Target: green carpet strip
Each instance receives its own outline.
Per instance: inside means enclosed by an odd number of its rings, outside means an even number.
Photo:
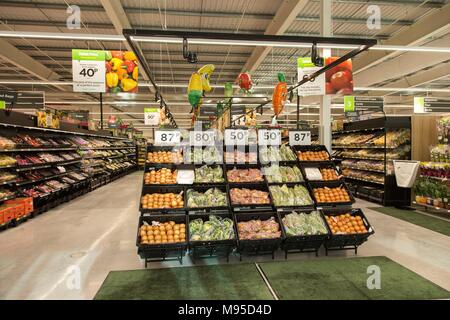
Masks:
[[[371,207],[370,210],[376,211],[411,223],[431,230],[442,234],[450,237],[450,222],[445,220],[426,215],[413,210],[405,210],[399,209],[392,207]]]
[[[413,272],[385,257],[363,257],[359,258],[326,258],[297,261],[266,262],[258,263],[278,298],[283,299],[410,299],[437,299],[450,298],[450,292],[436,285]],[[254,264],[229,264],[219,265],[140,270],[132,271],[111,271],[94,299],[101,300],[147,299],[152,300],[189,299],[210,299],[227,300],[256,299],[274,299]],[[374,266],[379,267],[380,273],[380,289],[367,289],[367,279],[373,274],[366,271]],[[369,281],[372,285],[377,282]]]
[[[144,299],[153,300],[192,300],[199,299],[236,300],[262,300],[273,299],[266,285],[254,264],[228,264],[223,265],[184,267],[127,271],[114,271],[109,273],[101,288],[94,299],[103,300]]]
[[[278,263],[274,262],[260,263],[260,266],[268,278],[270,283],[280,300],[292,299],[307,300],[367,300],[416,299],[437,299],[450,298],[450,292],[436,285],[408,269],[385,257],[362,257],[360,258],[324,258],[301,261],[290,261]],[[369,289],[367,285],[368,278],[374,275],[372,268],[380,269],[380,289]],[[375,283],[374,278],[369,278],[369,284],[372,288]]]

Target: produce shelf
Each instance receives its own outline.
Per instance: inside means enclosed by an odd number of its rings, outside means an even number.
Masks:
[[[329,238],[324,242],[324,246],[326,251],[326,255],[328,255],[328,251],[343,250],[354,250],[355,254],[357,254],[357,250],[360,245],[366,241],[370,235],[374,234],[374,230],[365,216],[361,209],[324,209],[323,212],[325,216],[334,216],[349,213],[353,216],[361,216],[364,224],[368,232],[364,233],[350,234],[333,234],[331,233]]]
[[[146,269],[149,262],[173,260],[178,260],[181,265],[183,264],[183,258],[186,254],[188,248],[189,230],[189,224],[186,215],[157,215],[153,216],[141,216],[139,219],[136,240],[137,251],[139,256],[144,259],[145,267]],[[183,223],[185,224],[186,232],[186,237],[184,242],[172,243],[150,244],[141,244],[139,241],[139,229],[144,223],[144,221],[151,225],[152,221],[162,222],[173,221],[178,224]]]
[[[355,201],[355,200],[353,196],[345,182],[341,181],[309,181],[308,183],[311,190],[312,196],[317,208],[333,208],[341,206],[351,206]],[[346,202],[318,202],[318,200],[314,198],[313,190],[316,188],[323,188],[325,187],[332,188],[343,187],[347,192],[350,198],[350,201]]]
[[[0,166],[0,170],[1,169],[16,168],[16,164],[12,165],[2,166]]]
[[[319,249],[330,236],[331,232],[327,223],[325,219],[322,211],[318,210],[298,210],[297,213],[304,213],[309,214],[315,211],[319,212],[327,231],[325,234],[317,235],[309,235],[287,236],[285,226],[283,222],[283,218],[290,213],[286,212],[280,212],[279,215],[281,223],[285,237],[281,245],[281,249],[285,252],[285,258],[286,260],[289,253],[305,253],[314,252],[317,258]]]
[[[2,198],[0,198],[0,202],[1,202],[13,199],[17,197],[17,195],[15,194]]]
[[[421,178],[426,178],[442,181],[449,181],[449,179],[444,177],[426,176],[428,175],[420,175]]]
[[[16,186],[23,186],[25,185],[37,183],[53,179],[65,176],[75,171],[70,171],[68,172],[67,172],[59,174],[46,177],[44,177],[40,179],[29,180],[17,183],[16,182]]]
[[[347,179],[357,180],[360,181],[367,182],[380,185],[384,185],[384,182],[380,182],[366,179],[353,177],[351,176],[345,176],[347,175],[343,176]]]
[[[233,203],[231,200],[231,196],[230,194],[232,187],[229,188],[229,200],[230,206],[234,212],[252,212],[269,211],[273,211],[273,205],[272,207],[273,202],[267,185],[263,184],[249,184],[251,183],[244,185],[246,186],[239,189],[244,188],[254,190],[258,190],[267,192],[269,197],[269,201],[271,201],[267,204],[241,204]]]
[[[345,166],[341,166],[341,169],[345,169],[356,170],[372,172],[385,174],[384,173],[386,172],[384,170],[380,170],[372,169],[361,168]]]
[[[215,240],[203,241],[205,240],[195,241],[191,240],[191,230],[189,227],[189,246],[191,255],[194,263],[196,259],[204,258],[219,257],[226,257],[227,262],[229,262],[229,257],[232,252],[236,247],[237,243],[237,233],[232,214],[228,212],[223,214],[217,214],[222,218],[229,218],[233,220],[233,224],[234,238],[226,240]],[[189,215],[188,220],[189,224],[192,220],[201,219],[205,221],[209,220],[209,214],[203,214],[199,215]]]
[[[240,261],[242,261],[242,255],[251,255],[270,254],[274,260],[275,255],[275,251],[279,248],[284,238],[284,234],[278,214],[273,212],[260,212],[258,213],[246,213],[234,214],[235,227],[238,231],[238,223],[242,221],[247,221],[260,219],[260,220],[264,221],[274,217],[276,222],[280,225],[281,236],[278,238],[261,239],[249,240],[244,240],[239,238],[239,232],[237,232],[237,251],[240,256]]]
[[[24,149],[0,149],[0,152],[3,153],[13,152],[17,153],[22,152],[44,152],[63,151],[75,151],[78,149],[76,148],[28,148]]]
[[[0,182],[0,186],[3,185],[10,185],[15,184],[17,180],[15,179],[11,180],[2,182]]]
[[[415,205],[426,208],[436,210],[441,212],[450,213],[450,210],[445,208],[438,207],[426,204],[416,202],[416,201],[411,202]]]

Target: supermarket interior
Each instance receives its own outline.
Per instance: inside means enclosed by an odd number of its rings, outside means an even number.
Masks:
[[[0,70],[0,120],[0,300],[433,300],[450,298],[450,0],[367,1],[363,0],[69,0],[1,0],[0,5]]]

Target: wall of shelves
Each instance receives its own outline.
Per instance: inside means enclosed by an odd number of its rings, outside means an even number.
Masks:
[[[344,124],[344,131],[333,131],[333,156],[355,196],[387,206],[404,206],[410,204],[410,190],[397,187],[393,170],[393,160],[406,160],[411,159],[411,117],[386,117],[348,123]]]

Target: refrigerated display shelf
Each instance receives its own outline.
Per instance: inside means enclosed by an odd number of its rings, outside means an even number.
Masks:
[[[44,152],[63,151],[75,151],[78,149],[76,148],[28,148],[24,149],[0,149],[1,154],[2,153],[15,152],[15,153],[20,152]]]
[[[356,170],[372,172],[385,174],[384,173],[386,172],[383,170],[370,169],[364,168],[354,167],[344,166],[340,166],[341,170],[345,169]]]
[[[383,184],[385,183],[376,181],[360,178],[358,178],[350,176],[346,176],[344,175],[345,178],[355,180],[367,182],[376,184],[381,185],[385,185]]]

